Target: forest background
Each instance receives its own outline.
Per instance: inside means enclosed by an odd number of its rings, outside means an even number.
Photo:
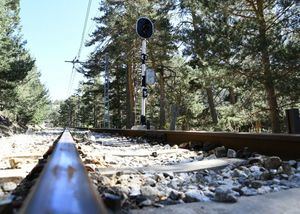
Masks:
[[[286,132],[286,124],[285,109],[300,108],[300,71],[299,67],[300,45],[300,31],[299,5],[293,0],[248,0],[236,1],[232,0],[218,1],[197,0],[147,1],[143,0],[131,1],[113,1],[103,0],[99,5],[101,17],[94,17],[97,27],[86,42],[86,46],[95,46],[94,51],[90,53],[88,60],[76,66],[77,71],[83,74],[86,78],[80,85],[77,91],[66,100],[50,103],[45,87],[39,82],[39,73],[34,65],[34,61],[25,48],[20,36],[18,0],[1,0],[0,79],[0,88],[1,112],[21,124],[35,124],[43,122],[57,126],[103,127],[104,109],[104,86],[105,54],[109,56],[110,91],[109,96],[110,128],[129,128],[138,124],[140,119],[141,87],[141,40],[135,32],[135,23],[140,16],[147,16],[153,21],[155,28],[154,36],[147,41],[148,50],[147,65],[155,71],[157,83],[148,86],[149,94],[147,101],[147,118],[155,129],[169,129],[223,131],[247,131]]]

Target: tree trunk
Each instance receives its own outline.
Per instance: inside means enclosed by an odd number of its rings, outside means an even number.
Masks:
[[[96,105],[95,101],[96,99],[96,95],[94,91],[94,96],[93,100],[94,98],[93,111],[93,127],[96,128],[97,126],[96,110]]]
[[[208,87],[207,86],[206,91],[208,98],[208,102],[211,115],[212,120],[214,124],[217,124],[218,122],[217,112],[216,112],[213,96],[213,92],[212,87]]]
[[[270,115],[272,127],[272,132],[275,133],[279,133],[280,131],[280,127],[279,112],[278,107],[277,100],[274,87],[273,85],[265,84],[265,89],[267,93],[268,104],[270,109]]]
[[[264,78],[264,84],[266,92],[269,108],[272,127],[272,132],[275,133],[279,133],[280,131],[280,126],[279,113],[277,99],[273,80],[272,75],[270,68],[270,59],[268,51],[269,45],[269,43],[266,36],[266,24],[264,16],[264,0],[257,0],[257,9],[256,13],[259,26],[259,40],[260,44],[259,47],[261,47],[261,61],[263,70]]]
[[[165,94],[165,90],[164,73],[162,69],[159,73],[160,74],[159,78],[160,98],[160,118],[159,129],[164,129],[165,127],[166,120],[165,103],[165,98],[166,100]]]
[[[165,128],[166,120],[166,113],[165,108],[166,102],[165,85],[164,72],[161,68],[160,70],[157,64],[156,65],[156,60],[152,53],[155,51],[150,50],[149,53],[149,55],[151,59],[151,63],[154,70],[159,73],[159,82],[160,106],[160,112],[159,125],[159,129],[163,129]],[[162,64],[161,62],[160,64]]]
[[[208,87],[205,89],[207,94],[208,98],[209,107],[213,123],[216,124],[218,123],[217,113],[215,107],[213,97],[213,92],[212,87]],[[194,52],[197,53],[199,60],[202,61],[204,57],[204,52],[202,46],[201,48],[201,43],[199,39],[200,38],[195,38],[194,41]],[[192,20],[192,24],[194,29],[195,35],[200,35],[200,31],[201,32],[198,26],[197,27],[196,16],[196,11],[194,10],[191,11]]]
[[[236,99],[235,94],[233,87],[229,87],[229,94],[230,104],[232,104],[232,105],[236,103]]]
[[[174,103],[171,107],[171,117],[170,126],[170,130],[175,130],[176,128],[176,124],[178,113],[178,106],[175,104]]]
[[[120,75],[118,71],[119,67],[118,65],[116,68],[116,82],[117,82],[116,86],[117,96],[118,96],[117,103],[117,113],[116,118],[117,116],[117,122],[118,120],[117,124],[111,124],[112,125],[113,125],[118,128],[122,128],[122,121],[121,106],[121,102],[122,98],[120,97],[121,95],[120,84],[121,86],[120,79]],[[112,123],[112,121],[110,122]]]
[[[130,62],[127,64],[126,87],[126,101],[127,107],[126,124],[126,128],[130,129],[134,124],[134,89],[132,75],[132,62]]]

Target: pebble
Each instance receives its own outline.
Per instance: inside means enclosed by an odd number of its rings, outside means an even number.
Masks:
[[[240,169],[235,169],[232,174],[233,177],[238,177],[243,179],[244,178],[248,178],[248,176],[245,171],[239,170]]]
[[[156,157],[158,157],[158,153],[156,152],[152,152],[151,156]]]
[[[162,195],[160,191],[156,188],[149,186],[142,186],[140,190],[142,195],[150,197],[156,197]]]
[[[257,189],[263,186],[264,182],[259,180],[253,180],[255,181],[251,181],[251,187],[255,188],[256,189]]]
[[[131,196],[136,196],[141,194],[141,190],[139,186],[132,186],[130,191],[129,194]]]
[[[278,170],[274,169],[269,169],[270,174],[273,176],[275,176],[278,172]]]
[[[257,189],[257,191],[258,194],[265,194],[270,192],[271,190],[272,189],[268,186],[263,186]]]
[[[173,179],[174,175],[174,173],[172,172],[164,172],[163,174],[165,178],[169,178],[168,177],[171,179]]]
[[[179,179],[177,177],[176,179],[172,179],[171,183],[170,181],[170,186],[175,189],[177,189],[180,183],[181,183]]]
[[[155,174],[154,180],[156,180],[158,182],[164,180],[165,178],[162,173],[157,173],[159,174]]]
[[[218,157],[214,154],[212,154],[206,157],[207,160],[213,159],[216,159]]]
[[[228,149],[227,153],[227,157],[230,158],[236,158],[236,151],[232,149]]]
[[[293,172],[292,167],[294,165],[292,165],[288,163],[282,163],[282,167],[283,173],[288,174],[288,175],[292,174],[292,170]]]
[[[263,172],[262,172],[260,167],[255,165],[253,166],[252,166],[249,168],[251,172],[253,177],[256,179],[257,179],[261,176]]]
[[[109,164],[117,164],[118,162],[117,158],[118,160],[118,158],[114,156],[110,155],[105,155],[104,158],[105,162]]]
[[[148,199],[148,198],[142,195],[139,195],[135,197],[135,200],[137,204],[139,204]]]
[[[239,150],[237,152],[237,157],[240,158],[247,158],[247,159],[251,156],[251,152],[249,151],[247,147],[243,148],[245,149]]]
[[[283,179],[288,179],[289,177],[289,175],[285,174],[280,174],[280,177]]]
[[[145,200],[140,203],[139,202],[139,206],[151,206],[152,205],[152,201],[149,199],[147,199]]]
[[[282,162],[280,158],[276,156],[270,156],[272,157],[267,157],[264,161],[264,167],[267,169],[278,169],[278,168],[281,164]]]
[[[295,167],[297,166],[297,161],[293,160],[289,160],[288,163],[290,166]]]
[[[130,195],[131,191],[131,189],[127,186],[122,185],[118,186],[118,187],[120,191],[121,192],[125,194],[126,195]]]
[[[298,163],[297,161],[297,166],[296,167],[297,169],[300,168],[300,160]]]
[[[225,147],[223,146],[221,147],[217,147],[215,150],[215,154],[217,158],[224,157],[228,156],[227,155],[227,151]]]
[[[0,200],[5,197],[5,196],[4,192],[0,189]]]
[[[300,173],[296,173],[298,174],[294,174],[291,178],[291,181],[296,184],[299,185],[300,185]]]
[[[167,150],[171,149],[171,146],[168,144],[167,143],[164,147],[164,149],[168,149]]]
[[[185,193],[185,197],[184,201],[187,202],[206,202],[211,200],[206,196],[205,195],[201,190],[197,190],[193,189],[194,190],[190,190],[186,192]]]
[[[11,192],[12,191],[17,187],[17,184],[13,182],[5,182],[7,183],[3,183],[2,186],[3,191],[7,192]]]
[[[215,191],[215,195],[214,200],[220,202],[228,202],[232,203],[237,202],[237,198],[235,194],[231,188],[229,188],[226,186],[221,186],[217,187]]]
[[[105,176],[101,176],[98,181],[101,182],[102,185],[109,185],[111,183],[111,179]]]
[[[177,200],[181,199],[185,197],[185,194],[181,192],[174,190],[172,190],[169,195],[169,198],[173,200]]]
[[[272,180],[273,184],[278,184],[276,185],[280,184],[280,180],[275,178]]]
[[[211,191],[208,189],[207,190],[203,190],[203,192],[205,195],[206,196],[211,199],[212,198],[214,198],[215,193]]]
[[[108,193],[104,193],[103,195],[102,193],[102,198],[104,203],[106,207],[115,213],[117,211],[121,209],[121,198],[120,196]]]
[[[157,183],[154,179],[148,177],[147,179],[146,177],[145,185],[148,185],[152,187],[156,186],[156,182]]]
[[[262,165],[263,163],[263,158],[260,156],[256,157],[252,157],[248,158],[248,162],[247,160],[248,164],[252,165],[253,164],[258,164]]]
[[[168,199],[162,200],[158,203],[162,205],[162,206],[173,205],[184,203],[184,201],[180,199],[178,200],[173,200],[169,198],[166,198]]]
[[[179,148],[178,145],[174,145],[173,147],[172,145],[172,149],[178,149]]]
[[[271,178],[271,174],[267,171],[266,171],[262,172],[262,174],[260,175],[260,179],[263,180],[269,180]]]
[[[257,195],[257,191],[253,188],[244,187],[240,190],[242,191],[242,195],[247,196],[252,196]]]

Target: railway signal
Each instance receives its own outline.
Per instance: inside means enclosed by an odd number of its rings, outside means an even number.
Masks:
[[[141,38],[146,39],[150,38],[153,34],[154,29],[153,24],[149,18],[145,17],[142,17],[138,19],[136,25],[136,29],[137,33]]]
[[[142,96],[141,115],[141,125],[146,125],[146,109],[145,111],[146,103],[146,99],[148,95],[148,93],[146,85],[146,61],[147,57],[146,50],[146,39],[149,39],[153,34],[154,28],[153,24],[149,18],[145,17],[141,17],[137,20],[136,25],[136,31],[138,35],[142,38],[142,52],[141,56],[142,66]]]

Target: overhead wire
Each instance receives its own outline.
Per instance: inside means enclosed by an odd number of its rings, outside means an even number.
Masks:
[[[89,0],[87,9],[85,18],[84,25],[81,37],[80,47],[78,51],[78,52],[77,56],[78,60],[81,54],[82,48],[84,41],[85,33],[86,29],[89,16],[90,12],[90,11],[92,0]]]
[[[70,96],[71,91],[76,74],[75,69],[75,63],[78,63],[80,58],[84,41],[85,34],[88,20],[90,12],[90,11],[92,0],[89,0],[86,12],[84,24],[82,32],[80,44],[77,55],[76,56],[73,61],[73,64],[70,78],[68,88],[67,95]]]

